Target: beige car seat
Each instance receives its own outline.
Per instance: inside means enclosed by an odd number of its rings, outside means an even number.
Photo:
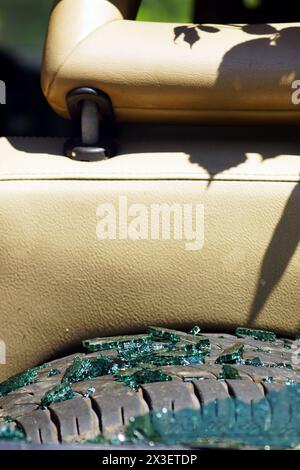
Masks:
[[[300,253],[298,243],[300,235],[300,150],[299,135],[300,107],[292,103],[293,82],[300,77],[299,43],[300,25],[182,25],[138,23],[133,20],[139,1],[62,0],[54,2],[45,49],[42,86],[50,105],[63,117],[70,117],[70,99],[76,90],[87,87],[109,103],[118,125],[115,136],[118,146],[113,158],[100,161],[76,161],[63,155],[64,141],[59,139],[2,138],[0,142],[0,186],[1,200],[0,223],[0,302],[1,338],[6,346],[6,364],[0,365],[0,377],[5,377],[77,347],[84,337],[143,331],[149,323],[184,328],[197,323],[207,330],[233,330],[236,326],[249,325],[293,336],[299,331],[300,279]],[[154,204],[182,205],[191,204],[204,206],[204,245],[195,251],[186,249],[187,239],[98,239],[97,232],[101,204],[112,204],[118,210],[120,199],[125,197],[129,206],[143,203],[148,210]],[[89,93],[77,96],[77,104],[95,102]],[[98,116],[101,121],[101,101],[96,100]]]

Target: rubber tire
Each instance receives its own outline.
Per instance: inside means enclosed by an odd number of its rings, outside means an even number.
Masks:
[[[237,398],[249,404],[268,396],[269,391],[282,388],[290,379],[300,383],[300,372],[297,366],[291,370],[287,367],[279,368],[266,367],[274,363],[292,363],[293,356],[299,347],[296,342],[280,340],[273,342],[263,342],[248,338],[240,338],[226,334],[205,334],[211,341],[212,350],[204,365],[184,366],[169,366],[161,368],[173,377],[173,381],[167,382],[153,383],[141,386],[137,392],[114,380],[113,376],[105,376],[71,385],[77,396],[70,400],[52,405],[46,411],[38,408],[42,396],[61,381],[64,372],[76,356],[96,356],[96,353],[87,355],[80,353],[53,361],[50,366],[42,371],[42,379],[37,383],[23,388],[0,399],[0,417],[11,416],[23,429],[28,439],[37,444],[48,444],[82,442],[102,434],[107,437],[115,435],[122,431],[132,417],[144,414],[151,410],[160,410],[164,408],[177,411],[185,408],[200,409],[202,405],[212,400],[228,398]],[[237,342],[244,343],[244,358],[259,357],[265,365],[261,367],[234,365],[243,380],[232,380],[220,381],[216,380],[222,369],[222,365],[216,365],[215,361],[222,351]],[[57,368],[60,372],[58,376],[48,377],[50,368]],[[95,388],[94,394],[88,398],[83,396],[89,387]],[[263,380],[268,376],[273,376],[273,384]],[[276,415],[276,408],[270,405],[271,413]]]

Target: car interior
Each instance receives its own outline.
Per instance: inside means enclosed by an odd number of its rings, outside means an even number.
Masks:
[[[1,338],[6,344],[6,364],[0,365],[0,377],[3,381],[26,369],[76,353],[84,338],[141,334],[151,325],[185,331],[197,324],[213,335],[220,331],[229,345],[236,328],[273,331],[279,337],[294,338],[299,333],[300,231],[300,143],[299,139],[300,107],[293,102],[294,85],[299,76],[300,6],[287,0],[284,9],[270,0],[197,0],[178,12],[170,0],[166,1],[165,14],[161,20],[149,1],[127,0],[56,0],[47,2],[32,1],[24,34],[35,17],[41,31],[24,50],[24,57],[16,54],[23,34],[3,44],[0,54],[1,78],[7,85],[7,105],[0,107],[0,258],[0,304]],[[118,236],[98,239],[99,204],[118,208],[125,197],[127,206],[161,204],[169,207],[201,204],[204,208],[204,239],[200,240],[182,236],[176,239]],[[166,390],[194,410],[198,406],[189,384],[179,385],[165,383]],[[96,436],[94,410],[85,410],[86,400],[78,405],[79,420],[89,412],[89,426],[84,438]],[[50,442],[57,442],[47,412],[35,415]],[[141,414],[147,407],[147,388],[143,396],[137,392],[132,399],[135,414]],[[28,408],[20,422],[34,438],[32,412]],[[261,398],[262,387],[253,381],[249,401]],[[110,399],[101,396],[99,403],[108,429],[111,417],[103,411]],[[66,426],[57,440],[71,442],[75,434]],[[117,230],[121,233],[127,221],[119,217]],[[154,404],[162,399],[149,388]],[[9,17],[9,2],[3,2],[3,9]],[[58,410],[57,418],[63,424],[64,414]],[[21,18],[25,2],[19,2]]]

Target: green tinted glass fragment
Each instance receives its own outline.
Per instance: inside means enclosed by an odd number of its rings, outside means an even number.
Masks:
[[[87,398],[91,397],[95,392],[97,390],[93,387],[88,387],[90,388],[87,388],[83,394],[84,397]]]
[[[218,377],[218,380],[237,380],[241,379],[241,377],[237,369],[236,369],[229,365],[224,365],[220,374]]]
[[[136,367],[141,367],[142,364],[151,364],[151,358],[159,352],[164,353],[175,350],[175,343],[162,342],[158,348],[158,343],[154,343],[140,347],[137,347],[126,350],[122,350],[118,352],[117,360],[114,360],[114,365],[112,369],[111,368],[112,373],[115,373],[117,369],[131,368]]]
[[[254,357],[256,358],[246,359],[245,361],[245,365],[249,366],[260,367],[258,366],[263,366],[263,363],[262,363],[260,358],[258,357]]]
[[[115,379],[122,377],[131,376],[132,376],[137,372],[141,371],[143,369],[140,367],[134,367],[129,369],[119,370],[115,375]]]
[[[60,374],[60,371],[58,369],[54,368],[53,368],[49,371],[48,376],[49,377],[51,377],[56,376]]]
[[[272,352],[271,350],[265,347],[261,348],[262,347],[259,347],[254,350],[255,352],[266,353],[268,354]]]
[[[169,341],[175,346],[179,349],[189,343],[193,345],[197,344],[199,346],[194,349],[210,352],[210,343],[209,339],[203,336],[199,335],[200,331],[200,328],[196,326],[192,331],[192,333],[187,333],[175,330],[165,328],[155,327],[148,327],[148,333],[152,336],[153,340],[164,341]],[[167,348],[171,349],[170,345],[165,344]],[[190,350],[194,348],[186,348]]]
[[[154,351],[152,343],[142,342],[143,343],[133,345],[133,347],[125,349],[121,348],[119,349],[118,353],[118,357],[122,359],[124,361],[131,361],[137,359]]]
[[[6,396],[8,394],[21,388],[32,384],[36,382],[38,378],[38,371],[40,370],[40,366],[35,368],[29,369],[8,379],[0,384],[0,397]]]
[[[273,377],[271,376],[267,376],[263,378],[262,381],[268,383],[273,383]]]
[[[189,382],[202,380],[202,378],[198,376],[186,376],[184,377],[183,378],[183,382]]]
[[[201,332],[201,328],[197,325],[196,325],[190,330],[189,334],[197,336]]]
[[[103,376],[108,374],[110,367],[110,362],[108,358],[104,356],[100,356],[97,358],[76,357],[71,365],[67,369],[62,379],[62,383],[73,383],[91,379],[92,378]]]
[[[159,352],[150,358],[149,357],[149,362],[157,366],[180,365],[205,364],[205,355],[202,351],[198,351],[190,353],[190,352],[182,350],[175,350],[177,351],[163,352]]]
[[[117,350],[123,350],[130,349],[138,345],[142,346],[143,345],[150,344],[152,340],[151,336],[147,335],[136,335],[134,336],[118,336],[114,337],[100,338],[90,339],[83,341],[83,346],[88,352],[92,352],[108,350],[116,349]]]
[[[255,340],[266,341],[274,342],[276,340],[276,336],[274,332],[266,331],[262,330],[258,330],[240,327],[238,327],[235,332],[236,336],[241,337],[242,337],[246,336],[254,338]]]
[[[281,363],[270,364],[269,367],[274,368],[286,369],[293,370],[292,364],[283,362]]]
[[[5,423],[11,423],[15,421],[12,417],[8,416],[3,416],[5,417],[1,418],[0,419],[1,420]]]
[[[170,341],[160,340],[162,341],[158,342],[153,341],[152,345],[153,351],[169,350],[176,349],[176,343]]]
[[[135,369],[138,370],[145,369],[150,370],[148,369],[156,370],[156,366],[154,364],[145,362],[142,362],[137,365],[136,363]],[[125,373],[127,372],[125,369]]]
[[[120,372],[121,371],[125,370],[126,368],[133,367],[132,364],[127,363],[125,364],[121,361],[116,362],[115,360],[114,362],[110,368],[109,373],[112,374],[116,374]]]
[[[171,381],[172,377],[166,374],[160,370],[145,369],[143,370],[139,370],[129,375],[124,374],[116,376],[116,380],[125,384],[134,390],[137,390],[139,386],[144,384],[158,382],[162,382]]]
[[[8,424],[0,424],[0,440],[19,441],[25,441],[26,439],[24,432],[17,426],[16,425]]]
[[[283,342],[284,348],[290,350],[292,347],[293,343],[292,341],[288,339],[284,339]]]
[[[159,327],[154,327],[150,326],[152,327],[148,327],[147,331],[150,336],[154,339],[159,340],[166,340],[170,341],[174,343],[179,342],[181,338],[185,333],[176,330]]]
[[[46,408],[50,406],[52,404],[62,402],[67,400],[72,399],[76,396],[74,392],[71,388],[69,384],[59,384],[53,388],[44,395],[41,400],[41,408]]]
[[[219,364],[240,364],[243,357],[244,345],[240,343],[237,343],[232,346],[224,350],[221,355],[217,358],[216,363]]]
[[[87,440],[84,444],[100,445],[104,445],[108,443],[107,442],[103,435],[99,435],[94,438]]]
[[[182,347],[185,351],[191,352],[195,352],[200,351],[208,353],[211,351],[211,346],[210,341],[209,339],[204,337],[196,336],[193,337],[191,335],[187,335],[187,337],[183,337],[181,342],[178,344],[178,348]],[[191,337],[195,340],[191,341]]]

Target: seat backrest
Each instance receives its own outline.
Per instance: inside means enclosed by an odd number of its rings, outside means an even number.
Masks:
[[[300,108],[293,103],[295,81],[300,78],[300,23],[287,24],[243,25],[200,25],[138,22],[133,21],[140,2],[128,0],[56,0],[51,15],[45,49],[42,79],[43,91],[51,106],[62,116],[69,117],[66,96],[74,88],[88,86],[100,89],[109,95],[112,101],[117,119],[121,121],[168,122],[258,122],[300,122]]]

